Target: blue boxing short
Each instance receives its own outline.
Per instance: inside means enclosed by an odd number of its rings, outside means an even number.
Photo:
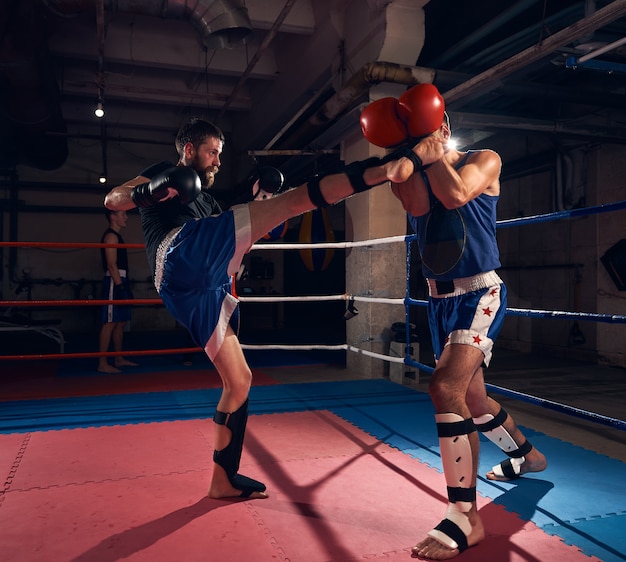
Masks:
[[[252,246],[249,211],[246,205],[238,205],[219,215],[189,221],[183,227],[169,233],[159,247],[156,259],[155,284],[165,306],[175,319],[187,328],[195,343],[204,349],[212,361],[219,351],[224,340],[228,324],[237,334],[239,325],[238,301],[231,293],[231,276],[238,271],[244,256]]]
[[[429,288],[428,317],[435,359],[439,359],[445,347],[451,343],[471,345],[481,350],[484,355],[483,363],[486,368],[491,360],[494,341],[501,329],[506,312],[507,298],[506,286],[495,272],[491,271],[474,276],[443,282],[427,279]]]
[[[102,287],[102,300],[110,300],[131,299],[133,298],[128,279],[126,278],[124,270],[120,270],[122,287],[116,289],[113,281],[109,273],[103,278]],[[101,320],[102,324],[117,322],[129,322],[131,315],[131,307],[128,305],[102,305]]]

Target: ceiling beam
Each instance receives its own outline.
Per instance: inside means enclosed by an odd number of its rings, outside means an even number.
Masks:
[[[526,49],[504,61],[477,75],[456,87],[442,94],[448,106],[454,103],[472,96],[480,95],[487,89],[492,88],[493,84],[512,74],[524,68],[581,37],[591,33],[625,15],[626,15],[626,0],[614,0],[610,4],[547,38],[540,43]]]

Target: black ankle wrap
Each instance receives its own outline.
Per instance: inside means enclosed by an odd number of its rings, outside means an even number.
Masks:
[[[382,163],[381,159],[377,157],[372,157],[362,161],[356,161],[344,167],[344,171],[346,174],[355,193],[359,193],[375,187],[375,185],[367,185],[364,180],[363,176],[364,172],[367,168],[378,166]]]
[[[398,160],[402,157],[408,158],[413,163],[414,167],[414,172],[417,172],[423,169],[424,167],[423,163],[420,157],[408,146],[404,146],[399,148],[387,155],[383,158],[381,163],[386,163],[390,161]]]
[[[323,179],[317,176],[308,181],[307,186],[307,190],[309,198],[314,205],[319,208],[325,208],[329,206],[329,203],[325,199],[322,194],[320,188],[320,180]]]

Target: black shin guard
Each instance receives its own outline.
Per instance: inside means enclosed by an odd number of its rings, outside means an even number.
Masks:
[[[248,400],[247,399],[238,410],[230,414],[216,410],[214,417],[214,422],[219,425],[225,425],[231,432],[231,441],[225,448],[219,451],[214,451],[213,459],[215,463],[221,466],[224,470],[232,486],[238,490],[242,490],[241,497],[248,497],[254,492],[261,492],[265,491],[266,487],[263,483],[239,474],[238,473],[248,415]]]
[[[365,160],[352,162],[344,167],[344,171],[355,193],[360,193],[382,184],[389,180],[383,181],[373,185],[366,184],[363,176],[366,169],[380,165],[383,161],[377,157],[371,157]],[[324,197],[320,188],[320,181],[326,176],[317,176],[308,181],[307,186],[307,190],[309,198],[314,205],[319,208],[324,208],[331,205]]]
[[[370,189],[381,184],[371,185],[367,185],[364,180],[363,175],[367,168],[373,167],[381,165],[381,159],[377,157],[372,157],[362,161],[356,161],[344,167],[344,171],[348,177],[352,187],[356,194]],[[380,183],[384,183],[388,180],[386,180]]]

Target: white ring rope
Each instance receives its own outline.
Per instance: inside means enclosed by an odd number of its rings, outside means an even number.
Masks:
[[[401,298],[370,297],[345,294],[340,295],[305,296],[256,296],[252,297],[248,296],[238,296],[239,302],[284,302],[317,301],[326,301],[351,300],[363,302],[372,302],[388,304],[405,304],[405,299]]]
[[[393,357],[373,352],[347,344],[329,345],[293,345],[271,344],[240,344],[243,349],[252,350],[264,350],[268,349],[283,350],[325,350],[336,351],[347,350],[372,357],[396,363],[405,363],[405,358]]]
[[[254,244],[250,250],[267,249],[290,250],[313,249],[323,249],[338,248],[338,249],[368,246],[397,242],[405,242],[408,238],[407,234],[389,237],[362,241],[341,242],[307,243],[300,243],[260,244]]]

